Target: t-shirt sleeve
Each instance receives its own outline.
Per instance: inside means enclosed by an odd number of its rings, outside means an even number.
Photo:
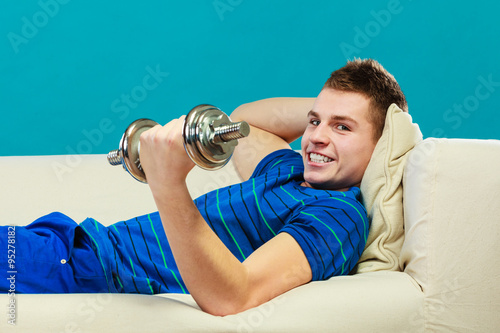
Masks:
[[[271,153],[262,159],[256,167],[251,177],[249,178],[254,178],[268,171],[275,166],[279,165],[280,166],[288,165],[293,166],[302,167],[302,159],[301,155],[297,152],[291,149],[281,149]]]
[[[312,271],[312,281],[324,280],[336,275],[344,275],[349,273],[357,263],[366,243],[369,227],[366,211],[359,201],[346,197],[332,197],[316,200],[305,204],[303,208],[296,212],[290,222],[279,231],[288,233],[298,242],[307,258]]]

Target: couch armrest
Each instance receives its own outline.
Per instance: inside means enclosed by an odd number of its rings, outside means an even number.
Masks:
[[[405,240],[401,254],[404,271],[413,277],[421,286],[426,300],[425,312],[426,330],[463,331],[496,331],[500,325],[500,268],[498,256],[500,252],[500,203],[500,141],[490,140],[426,139],[411,152],[405,172],[404,183]]]

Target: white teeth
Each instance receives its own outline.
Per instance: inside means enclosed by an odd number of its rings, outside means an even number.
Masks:
[[[310,153],[309,156],[311,161],[315,163],[325,163],[333,161],[333,159],[327,157],[319,154],[314,153]]]

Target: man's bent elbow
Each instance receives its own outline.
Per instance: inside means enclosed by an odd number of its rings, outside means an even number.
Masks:
[[[234,298],[227,300],[214,300],[204,305],[198,304],[203,311],[209,314],[222,317],[225,316],[237,314],[247,310],[258,306],[266,302],[268,300],[261,300],[251,299],[250,297],[246,297],[241,299]]]

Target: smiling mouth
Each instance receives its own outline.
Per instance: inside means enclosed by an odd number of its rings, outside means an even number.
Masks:
[[[333,161],[333,159],[323,155],[315,153],[310,153],[309,156],[309,160],[314,163],[327,163]]]

